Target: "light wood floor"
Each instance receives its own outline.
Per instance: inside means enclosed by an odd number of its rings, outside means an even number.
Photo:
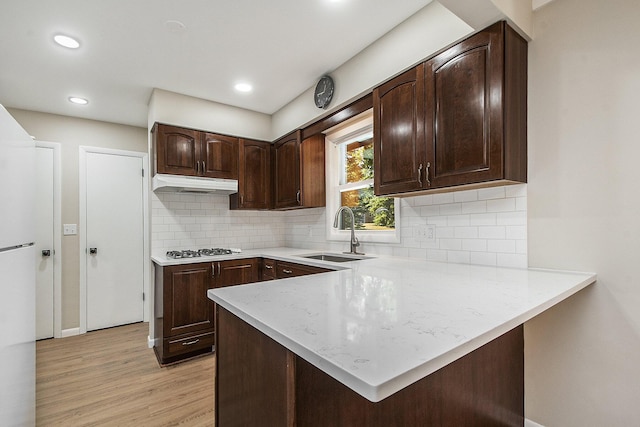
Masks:
[[[66,338],[45,340],[37,342],[36,393],[36,410],[37,426],[214,426],[214,370],[215,358],[210,355],[165,368],[159,368],[153,350],[147,347],[148,323],[139,323]]]

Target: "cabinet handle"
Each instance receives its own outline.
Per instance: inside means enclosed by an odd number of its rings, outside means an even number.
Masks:
[[[244,204],[244,198],[242,194],[240,194],[240,205],[243,206]]]
[[[196,174],[199,175],[200,173],[200,163],[198,160],[196,163]]]
[[[222,276],[221,275],[221,266],[220,262],[216,263],[218,264],[218,277]]]
[[[199,339],[195,339],[195,340],[187,342],[183,342],[182,345],[183,346],[187,346],[195,344],[199,342]]]
[[[268,269],[273,269],[273,266],[269,265],[265,265],[265,268]]]
[[[288,269],[283,269],[283,273],[288,274],[294,273],[293,272],[293,271]]]
[[[422,179],[422,174],[423,164],[421,163],[418,168],[418,182],[421,188],[423,186]]]
[[[206,169],[205,162],[206,161],[202,161],[202,174],[205,174]]]
[[[296,194],[296,200],[299,205],[301,202],[301,192],[299,189]]]
[[[431,186],[431,183],[429,179],[429,176],[430,162],[427,162],[426,166],[426,170],[425,177],[427,186]]]

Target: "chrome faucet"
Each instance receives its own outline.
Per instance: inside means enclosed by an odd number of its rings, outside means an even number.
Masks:
[[[345,210],[350,213],[351,219],[351,236],[350,245],[351,249],[350,252],[343,252],[348,253],[362,255],[364,254],[357,252],[357,248],[360,244],[358,240],[355,235],[355,216],[351,208],[346,206],[341,206],[337,211],[335,215],[333,226],[334,228],[338,228],[339,224],[340,214]]]

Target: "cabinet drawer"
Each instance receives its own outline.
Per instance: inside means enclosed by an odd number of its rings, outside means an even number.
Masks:
[[[164,340],[164,345],[166,352],[166,357],[187,353],[214,346],[214,331],[209,331],[205,333],[186,336],[182,336],[179,338],[169,338]]]
[[[277,278],[280,279],[290,277],[294,277],[331,271],[331,270],[318,267],[315,267],[292,263],[282,262],[277,262],[276,266],[277,274]]]

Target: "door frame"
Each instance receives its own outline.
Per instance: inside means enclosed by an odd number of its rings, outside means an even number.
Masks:
[[[54,274],[53,281],[53,311],[54,315],[53,324],[53,338],[62,338],[62,300],[61,279],[62,261],[61,238],[62,223],[61,216],[61,143],[42,141],[35,141],[36,147],[53,150],[53,231],[53,258],[52,256]]]
[[[79,284],[80,289],[79,296],[79,315],[80,319],[79,334],[87,333],[87,270],[86,265],[87,261],[86,222],[87,200],[86,196],[87,186],[86,168],[87,154],[92,153],[99,154],[128,156],[142,159],[143,171],[143,258],[143,290],[145,298],[143,304],[143,321],[149,322],[150,312],[150,265],[149,242],[149,172],[148,156],[147,152],[142,152],[86,146],[79,146],[79,226],[78,230],[80,279]]]

